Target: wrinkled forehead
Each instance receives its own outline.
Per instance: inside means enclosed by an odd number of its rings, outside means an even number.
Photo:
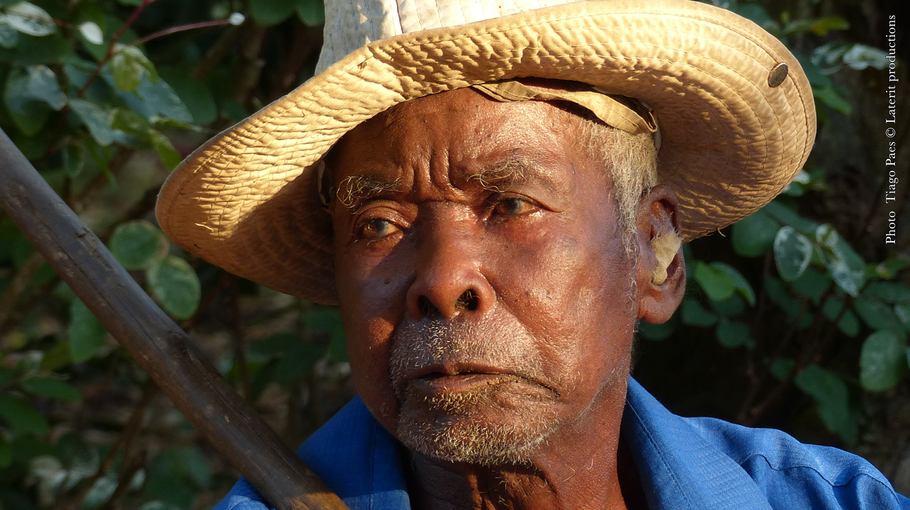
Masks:
[[[379,114],[350,131],[334,146],[325,159],[327,169],[321,187],[336,186],[352,172],[361,175],[384,175],[386,180],[394,179],[388,174],[390,162],[397,170],[440,157],[439,148],[443,147],[447,165],[475,176],[493,167],[530,165],[529,159],[538,159],[542,165],[565,150],[576,150],[584,136],[585,123],[595,118],[589,111],[572,103],[560,101],[540,101],[502,102],[494,100],[475,90],[468,88],[450,91],[405,102]]]

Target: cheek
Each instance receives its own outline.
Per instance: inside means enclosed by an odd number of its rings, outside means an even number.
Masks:
[[[383,266],[370,266],[363,263],[362,258],[344,254],[335,256],[336,286],[339,292],[340,308],[345,331],[346,345],[354,383],[365,404],[383,425],[393,431],[396,423],[397,410],[389,374],[389,343],[395,327],[401,316],[403,297],[395,299],[397,295],[401,295],[406,276]]]

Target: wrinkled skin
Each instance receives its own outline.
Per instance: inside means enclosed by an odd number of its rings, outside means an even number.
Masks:
[[[546,102],[497,103],[465,88],[400,104],[356,128],[336,146],[328,162],[341,198],[333,204],[336,278],[355,383],[368,409],[411,450],[411,499],[416,508],[622,508],[635,487],[621,486],[619,479],[635,481],[634,466],[620,454],[620,429],[636,319],[665,322],[681,300],[685,278],[681,254],[672,262],[667,281],[655,286],[648,278],[656,262],[648,240],[667,227],[676,227],[676,195],[661,186],[642,198],[636,228],[637,257],[627,256],[608,177],[579,141],[581,121],[577,116]]]

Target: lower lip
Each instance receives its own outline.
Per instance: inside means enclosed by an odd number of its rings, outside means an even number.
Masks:
[[[513,375],[472,373],[466,374],[422,377],[411,381],[412,387],[420,392],[430,394],[463,393],[474,391],[509,382],[517,381],[518,377]]]

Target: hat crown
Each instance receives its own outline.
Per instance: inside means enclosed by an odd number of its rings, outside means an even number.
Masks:
[[[535,9],[572,3],[580,0],[356,0],[325,0],[326,18],[324,32],[324,43],[316,69],[317,74],[352,52],[371,42],[399,35],[437,28],[457,26],[500,17]]]

